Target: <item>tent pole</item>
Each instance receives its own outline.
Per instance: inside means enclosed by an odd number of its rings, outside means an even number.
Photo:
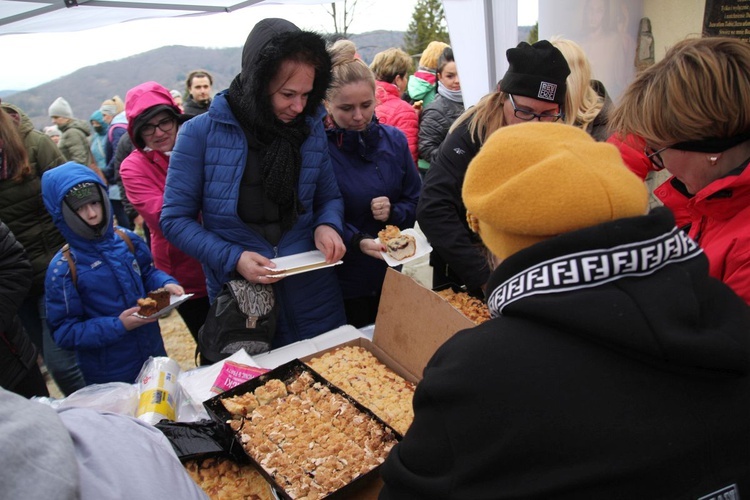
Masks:
[[[488,88],[490,92],[496,88],[496,68],[495,45],[494,16],[492,0],[484,0],[484,15],[486,39]]]

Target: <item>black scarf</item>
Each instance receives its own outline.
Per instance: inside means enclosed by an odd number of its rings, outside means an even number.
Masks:
[[[285,123],[277,119],[266,105],[259,114],[257,103],[253,103],[254,96],[244,92],[240,74],[230,84],[227,94],[227,100],[233,113],[247,135],[251,134],[261,145],[259,156],[261,176],[265,193],[268,199],[279,205],[282,229],[287,230],[293,227],[300,213],[304,211],[297,192],[302,160],[301,147],[310,132],[303,113],[290,123]]]

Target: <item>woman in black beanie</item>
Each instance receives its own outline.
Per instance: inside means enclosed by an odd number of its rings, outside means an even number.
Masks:
[[[321,35],[301,30],[284,19],[265,19],[256,25],[248,36],[242,55],[242,69],[228,89],[216,95],[208,112],[191,119],[181,129],[170,161],[160,226],[168,240],[203,263],[207,278],[209,298],[213,302],[225,282],[240,276],[253,284],[272,285],[279,314],[273,346],[277,347],[326,332],[346,323],[341,293],[334,270],[329,268],[282,278],[269,276],[270,259],[319,249],[330,264],[340,260],[346,250],[343,241],[343,203],[330,162],[322,119],[325,113],[322,102],[329,84],[331,62]]]
[[[566,91],[566,79],[571,71],[562,53],[545,39],[532,45],[524,42],[506,52],[509,68],[495,91],[485,96],[455,121],[437,153],[433,156],[428,173],[425,177],[417,210],[418,224],[434,248],[429,261],[433,268],[433,289],[449,283],[466,287],[470,294],[482,297],[490,273],[480,241],[470,230],[466,222],[466,211],[461,198],[461,187],[469,163],[489,136],[501,127],[533,120],[553,122],[563,120]]]

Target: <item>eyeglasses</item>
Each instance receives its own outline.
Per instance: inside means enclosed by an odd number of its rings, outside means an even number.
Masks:
[[[530,121],[536,118],[540,121],[545,122],[555,122],[564,118],[565,114],[561,112],[557,114],[538,114],[531,111],[517,108],[513,96],[508,94],[509,99],[514,111],[514,116],[524,121]]]
[[[162,132],[170,132],[174,128],[176,124],[176,120],[172,117],[168,117],[160,121],[156,124],[147,124],[141,127],[140,133],[144,137],[148,137],[153,135],[156,131],[157,126]]]
[[[651,164],[653,170],[657,171],[661,171],[665,168],[661,154],[661,153],[670,148],[666,146],[655,151],[651,146],[645,146],[644,151],[646,158],[650,160]]]

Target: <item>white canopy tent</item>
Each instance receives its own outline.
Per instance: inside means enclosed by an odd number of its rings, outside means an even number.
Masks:
[[[255,5],[290,4],[310,5],[327,3],[331,0],[212,0],[208,1],[172,0],[161,0],[156,2],[141,0],[0,0],[0,35],[31,33],[62,32],[85,30],[133,20],[164,17],[194,16],[221,13],[227,13]]]
[[[639,22],[644,13],[643,0],[539,0],[539,39],[546,39],[561,36],[578,42],[587,54],[593,71],[593,77],[604,83],[612,99],[616,100],[635,74],[634,62]],[[473,105],[484,95],[494,88],[507,69],[506,50],[518,44],[518,0],[443,0],[448,25],[461,82],[465,106]]]
[[[461,86],[465,107],[473,105],[483,96],[493,89],[508,67],[505,51],[518,45],[518,0],[443,0],[443,3],[458,71],[461,76]]]
[[[81,31],[135,20],[153,18],[197,16],[232,12],[252,6],[289,4],[304,5],[328,4],[332,0],[162,0],[158,1],[134,0],[0,0],[0,35]],[[507,69],[506,50],[517,45],[517,34],[518,0],[443,0],[452,44],[460,73],[465,105],[472,105],[493,88]]]

